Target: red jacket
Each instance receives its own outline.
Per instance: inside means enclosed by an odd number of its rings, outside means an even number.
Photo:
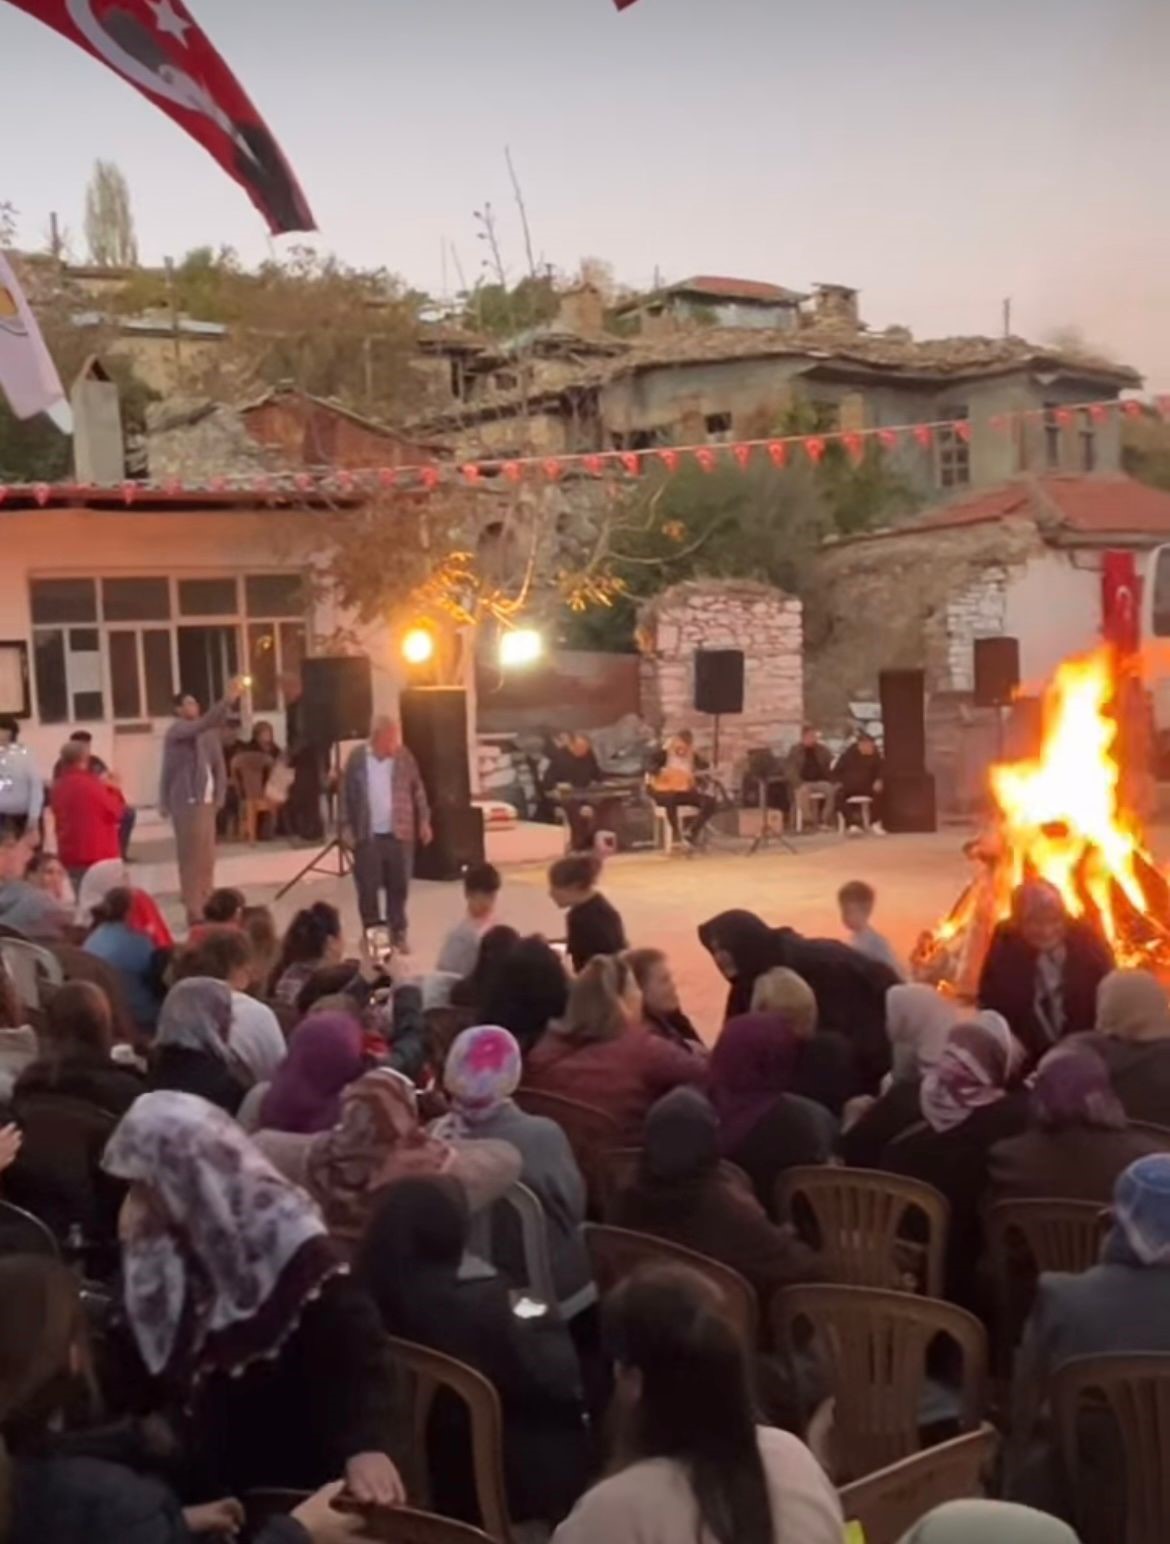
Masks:
[[[696,1056],[638,1024],[615,1039],[578,1046],[548,1031],[528,1054],[523,1081],[526,1086],[573,1099],[607,1111],[623,1129],[623,1141],[632,1146],[642,1143],[642,1130],[649,1108],[662,1096],[683,1083],[705,1088],[708,1077],[707,1059]]]
[[[120,857],[119,824],[126,802],[120,790],[102,780],[91,771],[77,768],[65,771],[53,781],[50,804],[56,822],[58,857],[68,870],[86,869],[96,863]]]

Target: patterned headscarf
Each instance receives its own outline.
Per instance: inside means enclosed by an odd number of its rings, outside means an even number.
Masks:
[[[228,1043],[233,1009],[231,990],[223,981],[208,977],[189,977],[175,984],[169,991],[160,1011],[155,1046],[176,1046],[214,1056],[226,1062],[231,1058]]]
[[[431,1175],[447,1171],[455,1156],[449,1144],[427,1134],[419,1125],[414,1086],[400,1073],[381,1066],[348,1085],[342,1096],[340,1120],[331,1131],[315,1139],[307,1159],[307,1179],[312,1192],[321,1205],[332,1234],[354,1241],[363,1234],[381,1189],[406,1175]]]
[[[979,1017],[957,1024],[950,1033],[936,1066],[928,1071],[922,1081],[920,1101],[923,1117],[935,1132],[945,1132],[962,1124],[974,1110],[997,1102],[1004,1097],[1013,1074],[1022,1066],[1025,1058],[1023,1047],[1015,1040],[1005,1019],[996,1012],[984,1011]]]
[[[445,1137],[466,1135],[508,1101],[521,1081],[522,1061],[519,1043],[508,1030],[495,1025],[483,1025],[465,1029],[452,1043],[445,1065],[444,1084],[452,1105],[451,1114],[434,1127],[436,1134]]]
[[[178,1369],[196,1377],[216,1369],[234,1371],[275,1352],[299,1322],[302,1309],[327,1278],[344,1268],[329,1244],[324,1223],[309,1198],[274,1169],[227,1114],[196,1095],[159,1090],[140,1096],[115,1130],[102,1161],[107,1172],[146,1190],[124,1210],[121,1233],[125,1306],[143,1362],[152,1374]]]
[[[1102,1058],[1091,1046],[1070,1039],[1046,1054],[1040,1065],[1031,1091],[1030,1106],[1034,1122],[1047,1129],[1058,1130],[1080,1125],[1121,1130],[1128,1124],[1124,1108],[1113,1090],[1107,1066]]]
[[[1114,1188],[1113,1207],[1114,1225],[1104,1244],[1103,1258],[1108,1262],[1147,1267],[1170,1265],[1170,1154],[1153,1154],[1134,1161],[1119,1177]]]

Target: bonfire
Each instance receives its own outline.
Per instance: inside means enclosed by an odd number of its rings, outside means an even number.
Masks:
[[[989,775],[995,813],[987,833],[967,846],[977,872],[946,917],[920,939],[913,958],[914,974],[961,998],[973,1000],[982,963],[994,926],[1009,914],[1013,890],[1026,879],[1045,878],[1059,889],[1071,914],[1086,919],[1107,938],[1119,963],[1170,972],[1170,887],[1144,845],[1139,819],[1122,798],[1126,781],[1119,752],[1120,681],[1113,651],[1105,649],[1063,662],[1044,695],[1041,749],[1035,759],[993,766]]]

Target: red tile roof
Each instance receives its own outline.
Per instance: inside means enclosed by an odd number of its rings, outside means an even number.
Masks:
[[[772,303],[795,303],[805,297],[796,291],[766,282],[718,276],[700,275],[666,286],[666,293],[694,293],[715,297]]]
[[[1170,539],[1170,494],[1124,476],[1051,475],[1025,478],[969,494],[932,509],[898,527],[885,532],[874,533],[874,537],[913,534],[924,529],[949,529],[996,522],[1010,518],[1026,519],[1068,537],[1150,536]]]

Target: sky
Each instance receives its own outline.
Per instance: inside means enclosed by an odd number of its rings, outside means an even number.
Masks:
[[[385,266],[439,297],[460,287],[456,261],[472,283],[484,259],[472,210],[491,200],[512,277],[524,274],[524,251],[503,152],[512,149],[539,257],[570,273],[584,256],[601,256],[632,287],[704,272],[770,280],[800,289],[823,280],[858,286],[869,325],[908,324],[918,336],[1000,331],[1004,297],[1011,297],[1013,330],[1039,340],[1068,327],[1144,372],[1151,389],[1170,389],[1170,202],[1164,194],[1170,123],[1168,0],[834,0],[642,0],[620,15],[610,0],[187,0],[292,159],[320,224],[319,244],[354,265]],[[21,245],[39,246],[55,209],[84,258],[83,193],[95,156],[118,162],[130,184],[142,258],[152,263],[195,246],[228,244],[253,261],[274,249],[246,195],[176,126],[97,61],[0,0],[0,58],[6,63],[0,195],[19,209]]]

